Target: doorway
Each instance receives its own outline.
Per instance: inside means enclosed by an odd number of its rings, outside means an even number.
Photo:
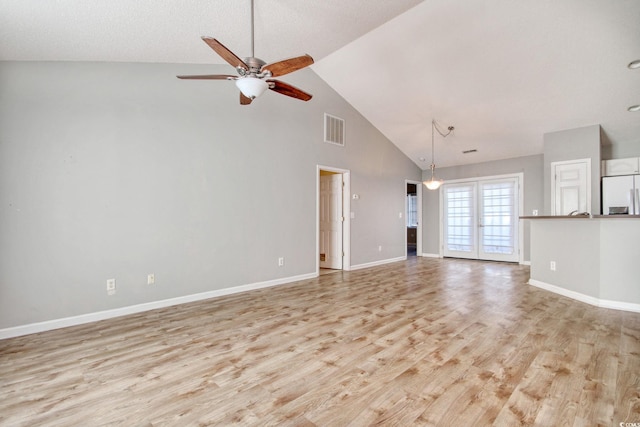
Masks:
[[[522,200],[520,192],[521,175],[512,176],[480,178],[470,181],[447,183],[442,187],[443,256],[448,257],[498,261],[519,262],[520,254],[521,231],[519,225],[519,213],[522,208]]]
[[[317,166],[317,244],[316,271],[321,274],[350,269],[350,250],[349,246],[350,224],[350,172],[346,170],[322,166]]]
[[[421,225],[422,209],[422,183],[418,181],[405,180],[405,187],[406,198],[405,209],[406,231],[405,236],[406,258],[410,257],[421,256],[422,250],[422,229]]]

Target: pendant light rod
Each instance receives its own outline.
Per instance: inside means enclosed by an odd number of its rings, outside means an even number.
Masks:
[[[449,135],[454,129],[453,125],[447,128],[447,132],[444,132],[439,129],[436,121],[432,118],[432,127],[431,144],[432,152],[430,168],[431,172],[431,180],[423,182],[426,187],[430,190],[435,190],[439,188],[443,182],[443,180],[436,180],[435,175],[435,166],[434,145],[434,141],[435,131],[437,130],[438,132],[443,138]]]
[[[254,48],[254,0],[251,0],[251,57],[255,57]]]
[[[432,181],[433,179],[433,175],[435,166],[434,147],[434,136],[435,120],[432,120],[432,133],[431,137],[432,147],[432,154],[431,159],[432,159],[431,163]]]
[[[444,132],[439,129],[437,122],[433,118],[432,120],[432,133],[431,137],[432,147],[432,157],[431,155],[432,160],[431,164],[432,174],[435,167],[434,146],[434,130],[437,130],[440,135],[444,138],[445,138],[455,130],[454,126],[450,126],[447,128],[447,132]]]

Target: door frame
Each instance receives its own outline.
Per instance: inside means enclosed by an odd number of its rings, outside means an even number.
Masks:
[[[408,256],[407,247],[407,243],[406,218],[408,217],[407,212],[406,200],[407,190],[407,184],[416,184],[417,204],[417,212],[418,224],[416,232],[416,256],[422,256],[422,196],[423,192],[422,188],[424,187],[422,181],[417,181],[405,179],[404,189],[405,205],[405,220],[404,235],[405,257],[406,260]]]
[[[580,159],[550,162],[550,177],[551,187],[550,191],[551,203],[551,215],[556,216],[556,192],[555,190],[557,177],[556,168],[558,166],[576,163],[586,163],[586,207],[588,212],[592,212],[592,204],[591,206],[592,194],[591,169],[591,158],[584,158]]]
[[[519,215],[522,215],[524,207],[524,175],[523,171],[518,173],[477,177],[448,180],[444,183],[452,183],[475,182],[486,180],[502,179],[509,178],[517,178],[518,186],[518,203]],[[440,242],[439,249],[439,257],[444,258],[444,223],[443,186],[441,186],[438,191],[439,191],[439,238]],[[518,263],[523,264],[524,248],[524,228],[519,220],[518,223]]]
[[[342,270],[347,271],[351,270],[350,259],[350,220],[351,216],[350,201],[350,170],[321,165],[316,165],[316,231],[315,254],[316,275],[319,275],[320,269],[320,250],[319,246],[320,238],[320,172],[324,171],[341,174],[343,178],[343,183],[342,194],[343,198],[342,215],[344,219],[343,221],[342,236],[343,266]]]

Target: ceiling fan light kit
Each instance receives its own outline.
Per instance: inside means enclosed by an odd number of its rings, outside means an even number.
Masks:
[[[251,0],[251,57],[241,59],[216,39],[209,37],[202,37],[204,42],[229,64],[236,69],[238,76],[228,75],[208,75],[176,76],[181,79],[233,80],[240,91],[240,105],[248,105],[268,89],[286,96],[305,101],[311,100],[312,95],[281,81],[271,78],[284,75],[306,67],[314,63],[313,58],[307,54],[269,64],[254,56],[254,2]]]
[[[268,83],[264,80],[254,77],[250,76],[241,77],[236,80],[236,85],[241,92],[247,97],[252,100],[258,97],[268,89]]]

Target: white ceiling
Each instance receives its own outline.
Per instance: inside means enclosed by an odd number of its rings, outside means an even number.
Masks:
[[[541,153],[544,133],[600,123],[608,139],[617,144],[640,144],[640,113],[627,112],[629,105],[640,104],[640,70],[628,70],[627,63],[640,58],[640,0],[324,0],[255,0],[255,54],[269,62],[309,52],[317,63],[311,68],[422,168],[427,169],[430,162],[431,119],[456,128],[453,135],[443,140],[436,134],[436,164],[440,167]],[[204,35],[216,37],[241,58],[250,54],[250,0],[50,0],[0,0],[0,60],[120,61],[224,64],[199,38]],[[478,149],[477,153],[462,155],[467,149]]]

